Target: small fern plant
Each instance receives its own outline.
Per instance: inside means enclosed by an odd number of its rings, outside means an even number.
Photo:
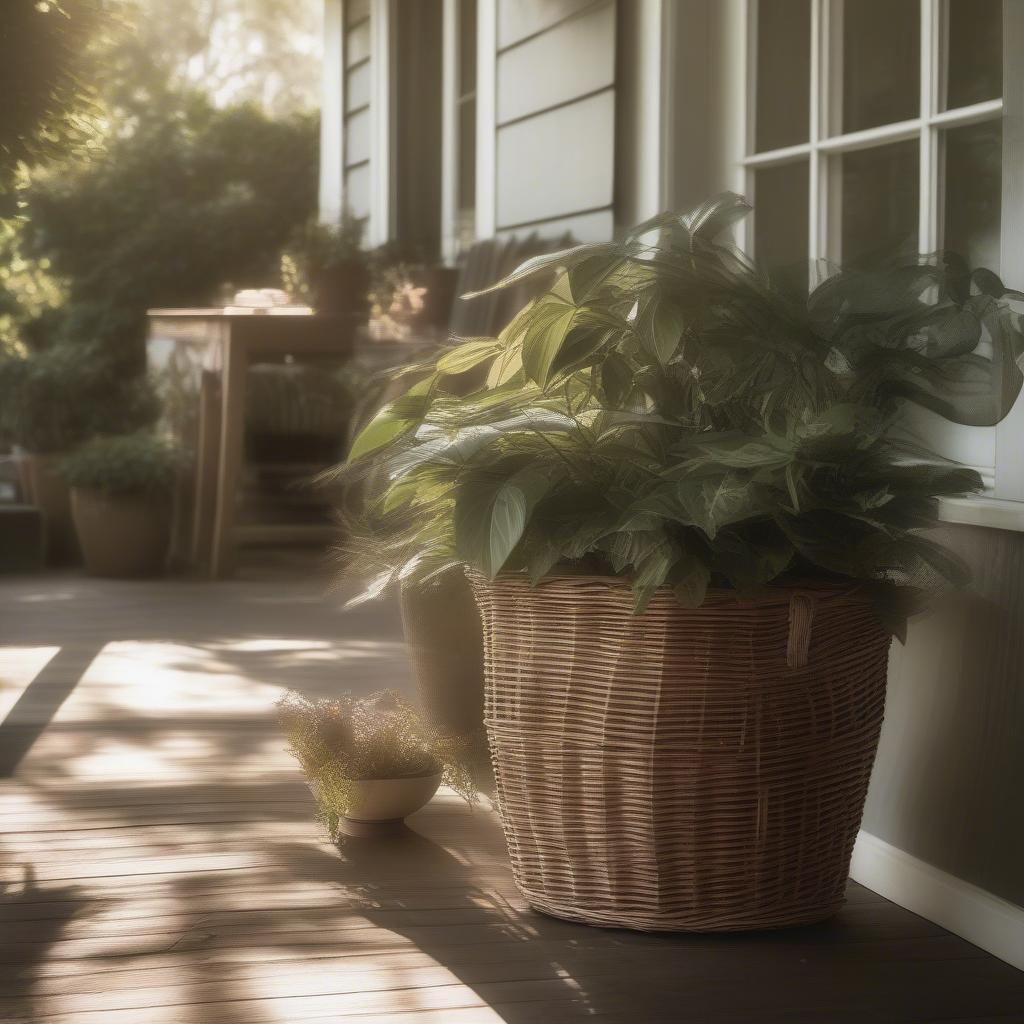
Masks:
[[[369,597],[394,580],[410,585],[467,565],[483,574],[524,573],[535,583],[554,571],[629,576],[639,613],[659,587],[670,586],[684,606],[700,606],[710,585],[745,592],[809,577],[854,579],[876,590],[887,623],[898,632],[905,601],[938,583],[966,581],[964,563],[925,534],[937,522],[938,498],[980,490],[979,474],[931,453],[902,426],[907,404],[918,404],[959,423],[992,424],[1004,415],[1020,387],[1024,347],[1020,301],[990,270],[970,268],[954,254],[891,259],[876,267],[813,268],[825,278],[815,289],[788,289],[719,237],[750,209],[742,198],[726,193],[683,215],[664,214],[635,228],[623,241],[584,245],[528,261],[495,288],[545,274],[554,281],[494,338],[467,338],[427,362],[402,369],[412,386],[378,413],[355,440],[342,475],[361,479],[364,504],[351,534],[352,571],[376,570]]]
[[[465,755],[467,746],[460,738],[446,735],[428,726],[414,706],[395,691],[385,691],[360,699],[347,694],[333,700],[311,700],[291,690],[278,701],[278,717],[290,744],[290,750],[302,767],[318,805],[318,815],[334,842],[339,839],[341,822],[353,809],[356,790],[354,783],[362,780],[411,778],[440,772],[444,783],[473,805],[477,793]]]

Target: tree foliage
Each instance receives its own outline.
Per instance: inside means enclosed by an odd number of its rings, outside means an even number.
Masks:
[[[738,196],[724,195],[683,216],[665,214],[640,226],[622,242],[583,246],[529,261],[498,286],[557,269],[555,285],[521,311],[496,339],[470,339],[414,369],[419,379],[405,394],[381,410],[354,442],[345,475],[365,478],[369,497],[359,532],[363,562],[377,561],[377,588],[392,578],[412,583],[461,565],[486,573],[524,572],[535,582],[553,570],[630,575],[639,611],[658,587],[668,584],[685,605],[700,604],[709,585],[747,591],[796,577],[825,576],[871,581],[887,591],[966,579],[963,563],[922,533],[937,521],[937,498],[980,489],[978,474],[939,458],[899,432],[900,411],[909,400],[963,423],[995,423],[1020,388],[1024,346],[1018,293],[1008,292],[990,270],[971,270],[955,255],[892,262],[882,268],[839,271],[803,297],[781,289],[734,248],[713,240],[749,208]]]
[[[316,202],[317,124],[310,114],[274,121],[252,106],[217,109],[204,96],[193,94],[184,106],[155,111],[130,134],[113,140],[94,160],[36,179],[29,191],[24,247],[30,255],[48,260],[54,274],[66,282],[67,304],[35,327],[42,340],[98,344],[129,370],[141,367],[146,309],[155,306],[194,306],[214,301],[223,286],[275,284],[279,271],[279,253],[294,228],[310,217]]]
[[[91,117],[95,95],[88,80],[91,67],[89,41],[109,5],[100,0],[5,0],[0,26],[0,216],[10,216],[14,210],[14,186],[16,174],[26,166],[63,159],[86,143],[93,133]]]

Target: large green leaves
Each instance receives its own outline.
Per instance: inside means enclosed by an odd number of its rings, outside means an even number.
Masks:
[[[534,381],[542,388],[546,386],[555,360],[570,331],[577,309],[572,303],[552,298],[551,300],[538,305],[532,322],[526,330],[522,344],[522,361],[524,370],[528,378]]]
[[[638,612],[663,588],[686,606],[699,606],[712,586],[746,593],[796,577],[847,576],[890,591],[964,579],[963,565],[920,532],[935,524],[939,497],[979,489],[978,475],[933,456],[900,425],[899,411],[908,398],[965,422],[990,422],[1016,394],[1024,355],[1024,295],[1007,291],[995,275],[954,259],[901,261],[886,269],[836,272],[808,296],[782,289],[728,245],[713,241],[747,210],[742,199],[727,194],[683,215],[663,214],[636,228],[623,242],[583,246],[528,262],[503,283],[523,283],[551,274],[551,287],[528,302],[495,339],[473,338],[408,371],[425,378],[376,416],[356,440],[350,457],[371,498],[367,544],[402,582],[470,563],[488,575],[521,571],[535,582],[563,568],[630,576]]]
[[[436,379],[431,377],[416,384],[405,394],[379,411],[355,438],[348,456],[348,462],[353,462],[386,447],[417,428],[422,423],[430,404],[430,395]]]
[[[456,540],[457,550],[469,562],[492,579],[503,568],[521,539],[533,509],[551,486],[551,477],[543,468],[528,465],[506,479],[483,481],[465,486],[458,492],[455,513]]]
[[[679,348],[685,321],[683,313],[677,302],[670,296],[656,292],[645,300],[639,311],[636,321],[636,327],[643,349],[656,359],[659,364],[666,365]]]

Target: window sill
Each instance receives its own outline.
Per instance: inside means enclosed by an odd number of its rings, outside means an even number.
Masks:
[[[1019,501],[979,497],[975,498],[949,498],[940,500],[939,518],[941,522],[980,526],[999,529],[1024,532],[1024,501]]]

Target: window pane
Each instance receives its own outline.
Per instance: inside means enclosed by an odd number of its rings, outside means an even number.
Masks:
[[[346,66],[350,66],[368,57],[370,53],[370,23],[368,19],[359,22],[356,26],[345,30]]]
[[[346,76],[345,93],[345,103],[347,113],[368,105],[370,98],[370,65],[367,61],[353,70],[348,72]]]
[[[458,196],[458,219],[457,233],[462,245],[471,243],[475,238],[476,115],[476,103],[472,98],[461,102],[459,109],[459,136],[458,141],[459,155],[457,188]]]
[[[797,163],[759,169],[755,176],[754,254],[759,263],[766,268],[773,269],[805,263],[808,258],[808,167],[806,160]]]
[[[369,0],[347,0],[345,6],[346,24],[351,25],[355,24],[369,17],[370,15],[369,4]]]
[[[993,121],[949,130],[943,133],[944,164],[945,168],[944,229],[943,246],[964,255],[972,266],[984,266],[998,272],[1000,240],[1002,139],[1001,121]]]
[[[846,133],[880,125],[915,118],[920,114],[920,0],[847,0],[842,5],[842,125],[832,125],[832,134]]]
[[[459,49],[458,92],[461,97],[476,90],[477,26],[477,0],[459,0],[459,21],[458,25],[459,39]]]
[[[844,263],[888,252],[902,245],[917,249],[919,177],[917,141],[907,142],[843,154],[838,157],[838,199],[841,205],[841,259]]]
[[[950,109],[1001,97],[1002,93],[1002,0],[948,0],[946,95],[945,108]]]
[[[757,37],[756,150],[764,151],[806,142],[809,135],[810,21],[810,0],[770,0],[757,6]]]

